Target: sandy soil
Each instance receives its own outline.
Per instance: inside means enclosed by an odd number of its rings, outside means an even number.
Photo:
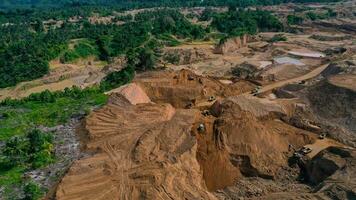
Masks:
[[[32,81],[20,83],[13,87],[6,88],[0,89],[0,100],[10,97],[11,98],[21,98],[26,97],[33,93],[37,93],[46,90],[53,91],[57,91],[65,89],[67,87],[77,86],[83,88],[87,87],[100,82],[100,81],[106,74],[102,72],[103,66],[99,63],[94,63],[90,66],[86,64],[83,64],[84,60],[82,63],[74,64],[62,64],[57,61],[52,61],[51,66],[50,73],[43,77]]]
[[[57,199],[131,199],[138,199],[143,196],[150,199],[217,199],[211,192],[234,184],[236,180],[243,176],[257,176],[267,178],[272,178],[279,168],[287,165],[288,144],[298,147],[313,143],[316,136],[309,132],[296,128],[278,120],[278,116],[289,113],[276,103],[268,100],[242,96],[234,98],[247,90],[237,90],[235,84],[224,84],[217,80],[196,75],[190,71],[184,70],[178,72],[149,72],[141,74],[135,79],[134,83],[112,92],[108,105],[92,113],[86,120],[86,127],[89,132],[89,140],[87,144],[87,151],[93,152],[91,156],[78,160],[71,168],[60,184],[57,191]],[[211,104],[215,104],[211,108],[212,115],[203,115],[201,111],[209,108]],[[217,102],[209,101],[209,96],[219,97]],[[210,104],[203,108],[196,105],[204,102]],[[185,109],[189,102],[193,103],[191,109]],[[201,124],[205,125],[204,129],[200,129]]]

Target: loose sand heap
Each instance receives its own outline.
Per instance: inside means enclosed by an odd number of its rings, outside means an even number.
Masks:
[[[150,72],[139,75],[133,83],[110,92],[111,97],[107,105],[91,114],[86,120],[86,126],[88,133],[87,151],[92,154],[75,162],[58,187],[56,198],[60,200],[67,199],[209,199],[217,199],[214,191],[231,186],[238,180],[244,177],[259,177],[265,180],[274,180],[281,169],[287,167],[290,154],[290,146],[298,148],[315,142],[317,136],[307,131],[296,128],[280,120],[284,116],[288,115],[288,106],[282,106],[268,100],[247,96],[235,97],[254,87],[247,83],[239,83],[238,90],[235,84],[222,84],[219,80],[198,76],[186,70],[178,72]]]
[[[150,103],[151,101],[144,91],[138,85],[134,83],[130,83],[132,84],[125,85],[116,89],[110,91],[105,94],[109,94],[121,96],[127,100],[133,105],[145,103]]]

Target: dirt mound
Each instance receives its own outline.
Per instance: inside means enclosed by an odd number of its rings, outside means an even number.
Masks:
[[[71,168],[60,184],[57,191],[57,199],[143,199],[216,199],[206,189],[200,172],[200,168],[195,155],[197,144],[195,138],[190,134],[190,130],[197,114],[197,110],[176,110],[168,104],[144,104],[132,105],[120,98],[113,98],[110,103],[101,109],[91,114],[87,120],[87,127],[89,135],[88,149],[96,152],[91,156],[77,161]]]
[[[266,178],[273,178],[274,174],[278,168],[284,165],[286,160],[285,154],[288,150],[289,143],[295,146],[304,145],[313,141],[313,137],[306,131],[299,130],[284,123],[278,120],[276,113],[282,113],[282,109],[266,103],[254,103],[252,99],[248,100],[243,98],[229,98],[221,103],[222,111],[215,122],[215,134],[218,134],[219,138],[223,138],[222,146],[228,149],[231,161],[235,166],[240,168],[241,173],[247,176],[260,176]],[[255,107],[248,106],[255,104]]]
[[[107,93],[108,94],[118,95],[123,97],[132,104],[134,105],[142,103],[150,103],[151,101],[147,95],[137,84],[133,83],[127,85],[125,85],[119,88],[112,90]]]

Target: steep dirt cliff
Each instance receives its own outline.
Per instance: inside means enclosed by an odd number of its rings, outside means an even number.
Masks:
[[[233,53],[237,50],[243,47],[246,47],[249,39],[249,36],[245,34],[245,35],[239,37],[229,38],[224,41],[220,42],[221,43],[217,45],[214,50],[214,53],[219,54],[224,54]]]

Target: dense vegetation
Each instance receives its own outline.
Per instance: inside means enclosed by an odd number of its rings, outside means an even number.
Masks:
[[[36,23],[30,23],[19,22],[8,25],[0,26],[0,33],[3,37],[0,38],[0,57],[0,87],[5,87],[12,86],[19,82],[31,80],[38,78],[49,72],[49,61],[59,57],[61,62],[65,63],[73,61],[80,58],[85,58],[92,55],[102,60],[109,61],[114,57],[125,54],[129,50],[142,46],[153,50],[165,44],[171,45],[175,45],[179,43],[171,35],[181,38],[203,39],[207,31],[200,26],[190,23],[182,14],[175,10],[159,10],[161,11],[146,12],[140,13],[135,17],[135,21],[131,21],[119,26],[112,24],[93,24],[85,20],[79,23],[66,23],[62,26],[56,28],[56,24],[45,27],[41,20],[37,20]],[[79,38],[87,38],[83,40],[75,41],[74,47],[70,48],[68,43]],[[10,21],[16,21],[12,17]]]
[[[54,152],[53,139],[51,134],[44,133],[39,130],[35,129],[22,136],[15,136],[10,138],[5,141],[5,144],[0,153],[0,174],[10,174],[18,170],[22,171],[32,169],[36,169],[45,166],[55,161]],[[9,182],[15,183],[18,182],[23,183],[23,193],[24,199],[38,199],[43,192],[36,184],[28,180],[23,180],[19,177],[10,177],[8,177],[12,179],[8,180],[1,178],[0,181],[1,185],[5,185]],[[13,191],[4,191],[10,193]]]
[[[248,11],[239,11],[233,10],[228,12],[217,14],[212,14],[213,21],[211,25],[221,32],[227,33],[234,36],[237,35],[241,35],[246,33],[251,34],[255,34],[261,31],[282,31],[283,27],[282,23],[274,16],[270,12],[258,10],[254,11],[246,10]]]
[[[258,5],[272,5],[276,4],[293,2],[296,3],[321,2],[336,2],[340,0],[203,0],[205,1],[199,0],[133,0],[129,1],[125,0],[64,0],[2,0],[0,3],[0,8],[8,9],[12,8],[45,7],[68,7],[89,5],[96,6],[100,5],[113,6],[126,9],[131,8],[153,7],[164,6],[174,7],[195,6],[224,6],[229,5],[242,7]]]
[[[310,20],[312,21],[326,19],[332,18],[337,16],[337,13],[334,11],[330,9],[326,9],[326,10],[316,12],[311,10],[307,11],[308,12],[303,12],[304,10],[299,11],[301,12],[296,12],[295,14],[289,15],[287,17],[287,23],[290,25],[300,25],[306,20]]]
[[[304,20],[303,17],[298,16],[294,15],[288,15],[287,18],[287,23],[290,25],[298,25],[302,24]]]
[[[53,146],[52,142],[53,140],[52,135],[43,133],[36,129],[29,132],[24,136],[15,136],[5,141],[5,146],[2,150],[2,154],[0,158],[0,169],[10,169],[16,166],[22,166],[36,169],[37,168],[42,167],[54,161]]]

